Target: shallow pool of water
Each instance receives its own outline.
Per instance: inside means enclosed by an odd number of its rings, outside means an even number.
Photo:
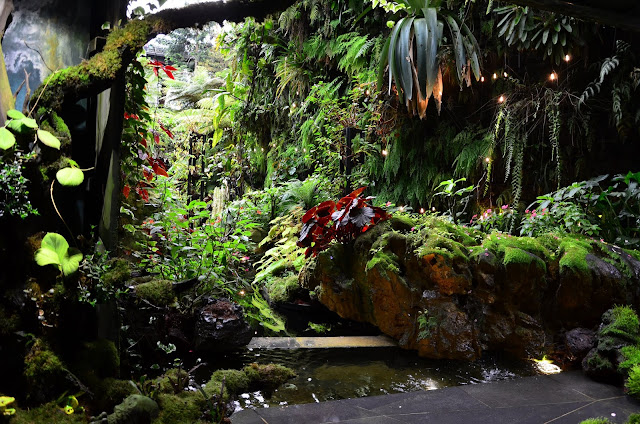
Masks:
[[[422,390],[430,390],[465,384],[476,384],[537,374],[531,362],[518,360],[500,355],[487,355],[480,360],[472,362],[445,360],[431,360],[418,357],[415,352],[386,347],[382,348],[343,348],[321,349],[271,350],[260,349],[248,350],[225,359],[223,368],[240,368],[244,365],[254,362],[262,364],[274,363],[291,367],[299,376],[283,385],[268,398],[260,392],[242,394],[235,409],[307,403]]]

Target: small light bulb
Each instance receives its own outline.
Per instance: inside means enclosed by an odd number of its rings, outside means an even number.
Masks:
[[[381,153],[383,156],[387,156],[388,155],[388,151],[385,149],[383,149]]]
[[[294,102],[292,106],[292,107],[294,110],[297,106],[295,102]]]
[[[508,76],[507,72],[505,71],[503,74],[506,79]]]
[[[490,163],[490,158],[488,157],[486,157],[485,160],[487,163]]]
[[[400,212],[404,212],[404,206],[400,206],[399,210]]]
[[[483,76],[481,76],[480,81],[483,82],[485,81],[485,77]]]
[[[261,151],[264,152],[264,148],[261,148]]]
[[[421,208],[420,210],[420,214],[423,214],[425,212],[424,208]]]
[[[498,103],[502,103],[506,100],[505,99],[504,95],[501,95],[498,99]]]
[[[557,76],[555,72],[552,72],[549,76],[549,80],[551,81],[555,81],[557,78]]]
[[[437,210],[435,209],[437,208],[433,207],[431,208],[432,212],[435,212]]]
[[[365,95],[368,96],[370,95],[370,90],[367,89],[365,92]]]
[[[246,293],[244,289],[242,290],[240,290],[239,295],[241,296],[245,296]]]
[[[494,73],[492,77],[494,80],[498,78],[497,73]]]
[[[571,57],[568,53],[567,55],[565,55],[564,59],[567,63],[568,62],[571,60]]]
[[[303,152],[306,153],[306,148],[305,149],[304,147]]]

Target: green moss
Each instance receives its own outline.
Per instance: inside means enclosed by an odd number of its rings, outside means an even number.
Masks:
[[[102,281],[106,287],[115,287],[120,285],[125,282],[129,279],[131,275],[131,271],[129,267],[129,262],[123,259],[114,259],[108,262],[108,271],[102,275]]]
[[[636,397],[640,397],[640,365],[636,365],[630,369],[628,378],[625,383],[625,386],[629,394],[633,395]]]
[[[266,288],[269,298],[273,302],[285,302],[289,300],[291,296],[299,287],[298,278],[297,274],[291,273],[283,277],[274,277],[267,279]]]
[[[223,395],[222,397],[225,402],[231,398],[247,390],[250,382],[249,378],[245,372],[238,370],[228,369],[230,370],[219,370],[214,372],[211,378],[205,387],[205,390],[209,396],[214,396],[219,397],[224,383]]]
[[[442,256],[451,260],[458,259],[465,260],[469,260],[468,251],[469,249],[465,245],[446,236],[438,233],[433,233],[427,237],[423,244],[416,250],[417,255],[421,257],[431,254],[437,254]]]
[[[129,380],[121,380],[113,378],[105,378],[107,379],[99,380],[98,385],[92,387],[95,394],[94,405],[94,409],[101,411],[109,411],[113,410],[113,407],[121,402],[130,395],[138,393]]]
[[[152,280],[152,281],[135,286],[136,297],[148,301],[157,306],[167,306],[174,302],[175,296],[172,286],[172,282],[168,280]]]
[[[369,248],[384,234],[391,231],[390,221],[386,221],[377,225],[376,225],[357,237],[354,244],[354,251],[361,251]]]
[[[593,371],[603,373],[613,371],[614,367],[610,360],[602,356],[596,352],[588,357],[587,362],[588,365]]]
[[[636,365],[640,365],[640,345],[629,345],[631,346],[626,346],[621,349],[623,355],[625,360],[619,364],[619,368],[618,368],[621,372],[626,373],[632,368]]]
[[[68,415],[53,402],[36,407],[27,410],[23,410],[17,407],[16,413],[11,417],[10,424],[39,424],[43,423],[50,424],[61,424],[84,423],[88,421],[83,413],[76,413]]]
[[[591,247],[589,243],[583,240],[567,237],[561,240],[558,250],[560,257],[559,266],[561,271],[567,269],[581,272],[588,273],[590,269],[586,259],[587,255],[591,249]]]
[[[640,424],[640,413],[634,413],[629,416],[626,424]]]
[[[207,408],[207,403],[203,396],[200,392],[184,391],[178,394],[169,394],[163,393],[158,396],[158,402],[160,409],[160,413],[157,419],[154,423],[161,424],[189,424],[198,423],[202,417],[204,412]]]
[[[250,387],[259,390],[264,390],[269,393],[278,387],[296,376],[296,373],[291,369],[281,365],[273,364],[261,365],[253,363],[244,367],[243,371],[248,378]]]
[[[72,67],[66,68],[51,74],[35,92],[32,96],[33,100],[40,98],[40,105],[48,109],[60,110],[66,94],[80,95],[89,93],[90,84],[95,83],[99,84],[114,79],[122,67],[122,57],[126,55],[132,57],[146,44],[149,33],[155,27],[163,25],[160,21],[146,20],[132,20],[122,28],[116,28],[109,34],[103,51],[95,55],[90,59]]]
[[[609,336],[619,338],[634,344],[640,343],[640,323],[637,315],[629,306],[617,306],[603,314],[603,322],[604,326],[599,330],[598,335],[602,338]]]
[[[189,375],[186,370],[175,368],[167,371],[160,377],[156,381],[156,385],[159,392],[164,393],[173,394],[178,393],[184,390],[188,384],[189,380]]]
[[[609,424],[611,423],[607,418],[603,417],[600,417],[596,418],[590,418],[580,422],[580,424]]]
[[[379,251],[374,254],[371,260],[367,261],[366,270],[367,273],[374,268],[378,268],[379,272],[383,275],[387,277],[389,276],[388,271],[394,274],[398,274],[400,271],[398,265],[398,257],[394,254],[390,252]]]
[[[503,264],[506,266],[513,264],[529,264],[534,263],[538,268],[546,271],[546,264],[539,257],[535,255],[518,248],[510,247],[505,247],[504,253]]]
[[[28,382],[39,383],[44,381],[52,376],[59,375],[65,372],[63,364],[56,354],[50,350],[44,341],[37,338],[29,353],[25,358],[25,362],[24,375]]]
[[[417,225],[417,221],[411,217],[407,215],[401,214],[395,214],[390,220],[390,225],[394,230],[401,231],[409,231]]]

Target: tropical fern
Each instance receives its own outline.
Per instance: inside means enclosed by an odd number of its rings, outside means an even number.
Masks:
[[[630,46],[629,44],[621,40],[617,40],[616,45],[616,53],[614,56],[604,59],[600,66],[598,78],[588,84],[579,99],[578,106],[582,105],[601,91],[601,87],[607,77],[610,75],[619,67],[621,56],[629,50]]]

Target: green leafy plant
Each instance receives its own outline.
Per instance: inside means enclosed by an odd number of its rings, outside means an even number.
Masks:
[[[24,161],[29,159],[30,156],[25,157],[18,151],[13,160],[9,160],[0,164],[0,217],[7,215],[14,216],[19,216],[22,220],[31,215],[38,215],[38,211],[31,205],[29,198],[28,181],[23,174],[23,166]]]
[[[472,193],[475,188],[473,185],[459,188],[458,185],[465,182],[467,178],[461,178],[456,180],[452,179],[440,182],[436,189],[437,190],[434,196],[439,196],[443,198],[447,208],[445,215],[455,222],[459,220],[465,212],[469,202]]]
[[[48,131],[40,129],[36,120],[28,117],[14,109],[12,109],[7,112],[8,119],[3,127],[0,128],[0,149],[7,150],[14,146],[16,142],[15,136],[12,132],[19,134],[31,134],[35,133],[35,138],[45,145],[52,148],[59,150],[61,145],[60,140]]]
[[[433,96],[439,111],[442,100],[443,82],[441,68],[445,62],[441,44],[447,28],[447,39],[451,41],[451,49],[454,59],[456,76],[461,86],[466,82],[468,87],[471,83],[471,70],[478,81],[480,77],[480,64],[479,59],[480,51],[477,41],[467,25],[455,14],[443,8],[441,0],[400,0],[409,16],[403,17],[396,23],[383,53],[381,65],[389,63],[389,93],[391,93],[392,81],[395,80],[399,92],[410,112],[424,118],[429,99]]]
[[[77,271],[80,263],[83,257],[82,253],[76,249],[70,248],[68,243],[64,237],[56,233],[47,233],[42,240],[41,248],[36,251],[35,255],[35,259],[38,265],[42,266],[51,265],[56,265],[64,276],[70,275]]]
[[[504,37],[509,46],[514,46],[522,50],[534,49],[541,52],[544,59],[549,58],[559,65],[565,60],[565,55],[574,47],[583,43],[579,35],[578,22],[573,18],[548,12],[540,12],[528,7],[508,5],[493,10],[500,20],[497,25],[499,37]]]
[[[437,328],[438,324],[438,319],[434,316],[430,316],[427,310],[423,310],[425,311],[420,311],[417,318],[419,331],[417,338],[417,341],[430,338],[433,330]]]

